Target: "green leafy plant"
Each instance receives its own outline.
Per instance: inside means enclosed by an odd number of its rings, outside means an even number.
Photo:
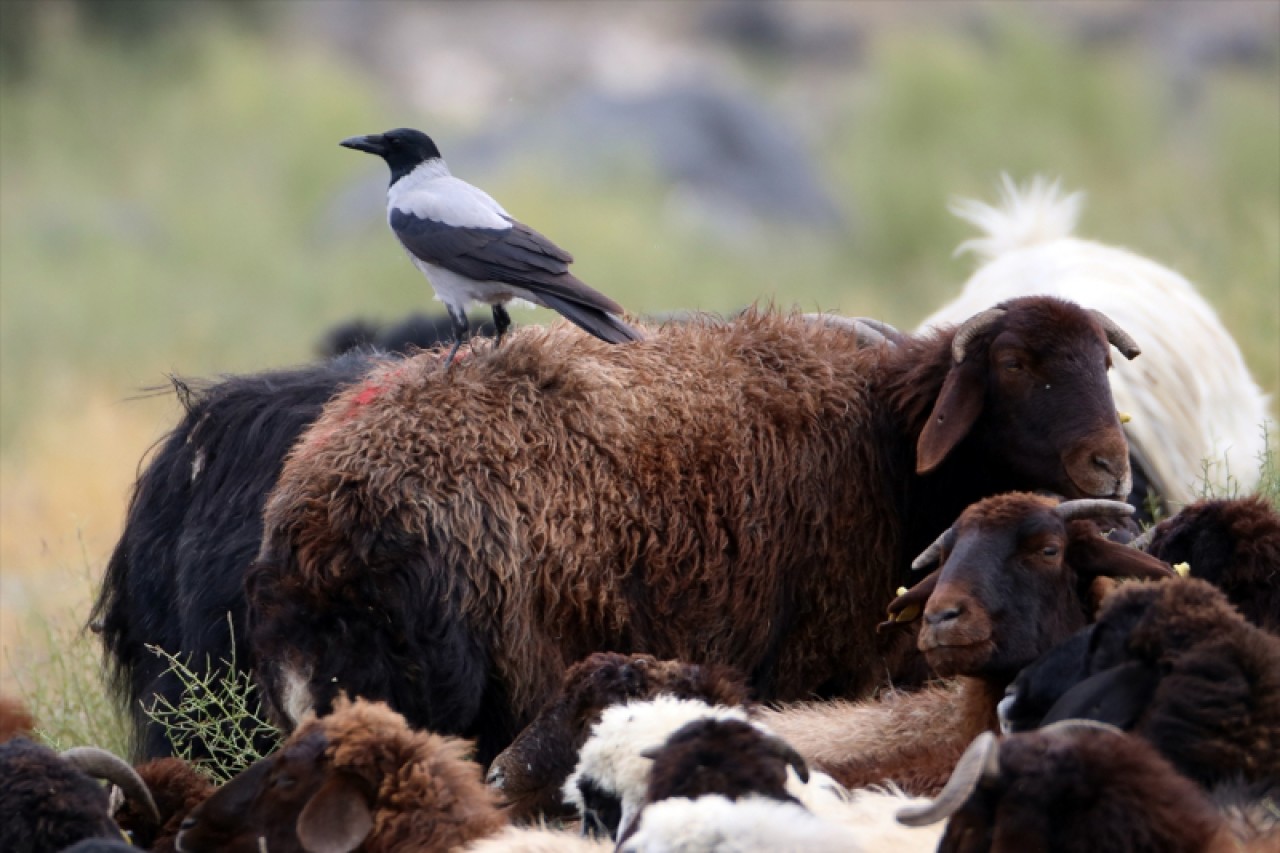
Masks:
[[[273,749],[281,740],[280,732],[265,719],[252,674],[236,667],[236,653],[233,638],[230,656],[214,666],[207,657],[203,669],[194,668],[189,661],[156,646],[148,645],[147,649],[167,662],[169,670],[183,685],[182,695],[176,705],[160,695],[143,712],[153,721],[164,728],[177,756],[189,761],[217,782],[225,782]],[[272,745],[269,749],[261,749],[263,742]]]

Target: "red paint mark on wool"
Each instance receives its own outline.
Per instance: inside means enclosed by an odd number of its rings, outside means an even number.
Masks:
[[[371,402],[379,396],[386,390],[386,386],[378,383],[370,383],[360,390],[353,400],[351,404],[349,412],[356,407],[366,405]]]

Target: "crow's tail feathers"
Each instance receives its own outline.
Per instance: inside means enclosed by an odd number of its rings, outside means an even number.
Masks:
[[[600,309],[569,300],[544,292],[539,293],[540,298],[548,308],[554,310],[576,325],[596,337],[611,344],[618,344],[645,339],[644,334],[626,323],[614,315]]]

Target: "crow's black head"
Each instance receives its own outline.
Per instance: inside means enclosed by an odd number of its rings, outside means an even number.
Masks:
[[[379,134],[349,138],[340,142],[342,146],[378,155],[386,161],[392,172],[392,180],[410,172],[423,162],[441,157],[439,150],[431,138],[417,130],[406,128],[398,128]]]

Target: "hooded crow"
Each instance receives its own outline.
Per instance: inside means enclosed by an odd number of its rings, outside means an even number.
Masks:
[[[380,134],[348,138],[340,145],[378,155],[386,161],[391,172],[388,200],[388,223],[415,265],[424,273],[450,315],[455,343],[446,363],[450,364],[469,328],[465,308],[471,302],[490,304],[499,341],[512,322],[503,304],[517,298],[554,310],[596,337],[613,344],[642,339],[642,335],[616,316],[624,311],[616,302],[589,287],[567,271],[573,257],[536,231],[514,219],[490,195],[452,175],[431,138],[417,130],[402,128]]]

